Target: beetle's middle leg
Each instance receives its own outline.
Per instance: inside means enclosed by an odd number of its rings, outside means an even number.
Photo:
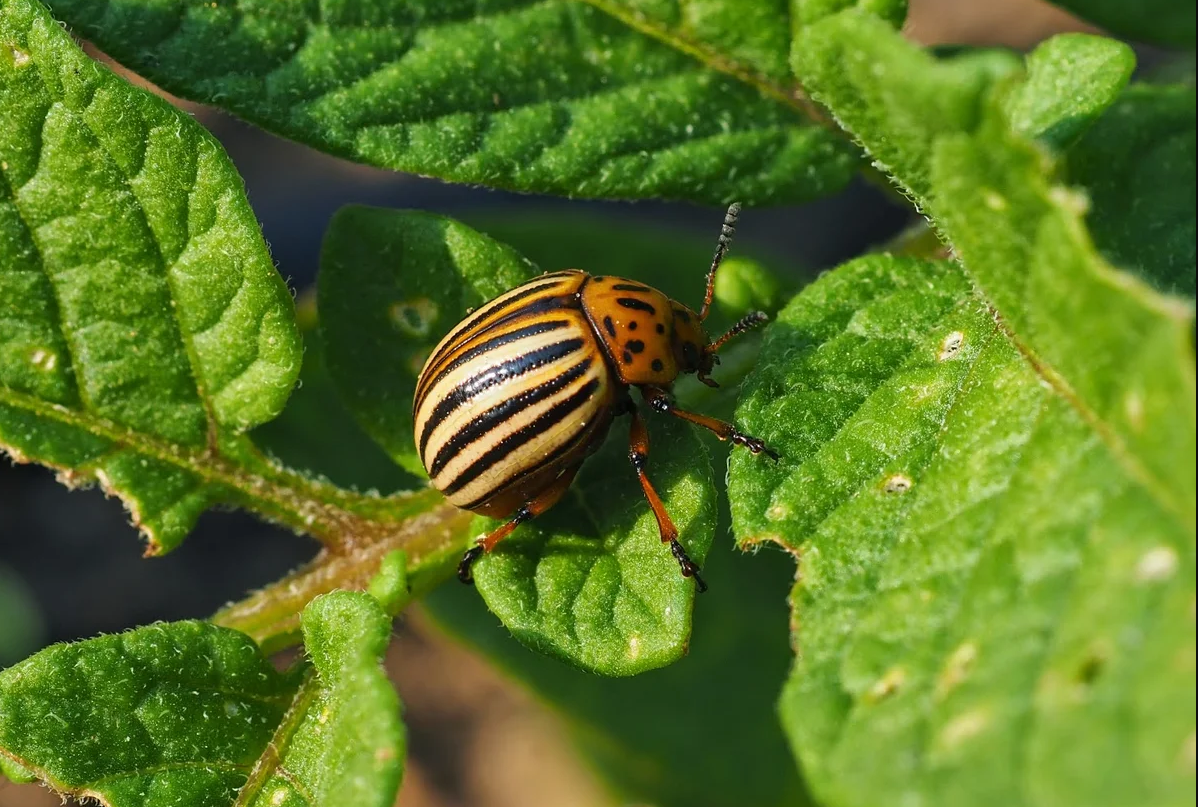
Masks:
[[[572,483],[582,464],[578,463],[565,470],[542,491],[520,507],[510,519],[478,540],[475,545],[466,551],[459,564],[457,572],[460,581],[468,584],[473,581],[472,566],[475,560],[483,554],[489,552],[501,541],[508,536],[521,524],[543,513],[560,500]]]
[[[675,416],[713,432],[721,440],[747,447],[752,454],[764,453],[775,461],[779,460],[779,455],[771,449],[760,439],[739,431],[733,424],[700,414],[678,408],[669,393],[664,390],[654,387],[644,386],[641,390],[646,400],[655,411]]]
[[[700,567],[691,560],[678,540],[678,531],[659,496],[648,479],[644,469],[646,464],[649,446],[648,432],[637,408],[630,401],[628,405],[632,416],[629,459],[637,474],[645,496],[656,518],[662,542],[668,544],[673,555],[678,562],[684,577],[694,577],[697,591],[701,593],[707,590],[707,586],[699,575]]]

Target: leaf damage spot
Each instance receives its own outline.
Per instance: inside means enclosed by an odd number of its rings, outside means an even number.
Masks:
[[[1167,546],[1157,546],[1142,555],[1136,567],[1136,579],[1141,582],[1158,582],[1170,578],[1174,573],[1178,564],[1178,557],[1175,550]]]
[[[424,297],[403,301],[399,301],[392,304],[389,310],[389,314],[393,322],[400,331],[408,336],[422,338],[428,335],[438,315],[438,307],[431,299]]]
[[[952,749],[975,737],[984,731],[990,723],[990,716],[987,710],[979,708],[961,714],[949,721],[940,732],[937,738],[937,744],[943,749]]]
[[[1090,203],[1088,196],[1082,191],[1061,186],[1055,186],[1050,190],[1049,195],[1052,201],[1079,217],[1084,215],[1089,211]]]
[[[898,691],[905,683],[907,675],[904,668],[897,666],[887,671],[866,693],[870,701],[877,702],[886,699]]]
[[[942,342],[938,358],[941,362],[952,358],[957,355],[963,346],[965,341],[965,335],[960,331],[954,331],[947,335]]]
[[[937,693],[939,697],[943,697],[967,678],[977,658],[978,651],[976,645],[971,642],[965,642],[957,647],[949,657],[939,677],[937,684]]]
[[[1129,425],[1137,432],[1142,432],[1144,424],[1144,402],[1139,390],[1133,388],[1126,395],[1124,399],[1124,407]]]
[[[985,204],[988,208],[994,211],[1004,211],[1008,206],[1007,200],[1003,196],[993,189],[985,189],[982,193],[982,197]]]
[[[279,787],[272,793],[269,800],[271,805],[281,805],[286,802],[288,795],[288,790],[284,787]]]
[[[905,474],[897,473],[887,478],[883,485],[883,491],[888,494],[894,494],[899,495],[907,493],[913,486],[913,480]]]
[[[40,369],[48,372],[52,371],[57,367],[58,355],[52,351],[42,348],[37,348],[32,353],[30,359],[32,364]]]
[[[765,515],[768,520],[775,521],[780,521],[789,517],[792,511],[789,506],[781,503],[777,503],[770,506],[766,511]]]
[[[628,658],[634,660],[640,657],[640,638],[635,633],[628,638]]]
[[[14,45],[9,46],[11,54],[12,62],[15,67],[21,68],[26,66],[32,62],[30,54]]]

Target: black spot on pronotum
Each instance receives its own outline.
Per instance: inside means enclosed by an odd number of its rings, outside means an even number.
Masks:
[[[644,286],[628,283],[619,283],[612,286],[613,290],[646,293],[652,292],[652,290]]]
[[[625,297],[616,298],[616,303],[621,306],[628,309],[647,312],[652,315],[656,315],[656,309],[651,304],[635,298]]]
[[[651,365],[653,372],[660,372],[665,368],[661,359],[653,359]]]
[[[657,323],[655,327],[656,333],[660,335],[665,333],[665,326],[661,323]]]
[[[689,313],[684,310],[680,309],[674,309],[674,313],[676,317],[686,323],[690,323],[690,317]]]
[[[625,350],[622,355],[623,362],[626,364],[631,364],[633,360],[632,354],[629,351]]]
[[[643,341],[639,340],[629,340],[626,344],[627,349],[633,353],[639,353],[643,352],[645,345]]]
[[[613,321],[610,316],[605,316],[603,320],[603,324],[606,331],[612,337],[616,337],[616,332]]]
[[[634,320],[629,322],[627,326],[629,330],[636,330],[638,327],[638,322]]]

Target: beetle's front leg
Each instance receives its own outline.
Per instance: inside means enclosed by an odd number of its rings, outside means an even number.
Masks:
[[[657,387],[645,386],[640,388],[646,400],[655,411],[677,417],[709,430],[722,440],[746,447],[754,454],[764,453],[775,461],[779,460],[779,455],[765,445],[764,441],[739,431],[733,424],[678,408],[668,392]]]
[[[467,584],[473,583],[472,564],[483,554],[489,552],[501,541],[508,536],[521,524],[545,512],[563,496],[573,481],[582,464],[578,463],[564,471],[539,494],[520,507],[508,521],[479,539],[476,544],[465,552],[459,564],[457,572],[460,581]]]
[[[649,444],[648,432],[635,404],[630,404],[632,417],[630,432],[630,444],[629,459],[638,476],[645,496],[648,501],[657,521],[662,542],[669,544],[671,552],[679,564],[684,577],[691,577],[695,579],[697,591],[701,593],[707,590],[707,586],[699,575],[700,567],[691,560],[678,539],[678,531],[659,496],[645,473]]]

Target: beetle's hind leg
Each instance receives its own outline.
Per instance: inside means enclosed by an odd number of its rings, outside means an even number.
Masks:
[[[641,388],[646,400],[655,411],[677,417],[711,431],[721,440],[746,447],[754,454],[762,453],[777,461],[779,457],[778,453],[771,449],[760,439],[739,431],[733,424],[700,414],[678,408],[669,393],[659,388],[646,386]]]
[[[458,566],[457,574],[460,581],[469,584],[473,582],[472,565],[483,554],[489,552],[501,541],[507,537],[521,524],[543,513],[560,500],[572,483],[582,463],[578,463],[564,471],[541,492],[521,506],[507,522],[488,533],[477,541],[475,545],[465,552]]]
[[[657,493],[648,479],[645,470],[649,446],[648,432],[637,408],[630,401],[629,405],[632,416],[629,459],[637,474],[645,496],[656,518],[662,542],[669,544],[671,552],[679,564],[684,577],[691,577],[695,579],[697,591],[701,593],[707,590],[707,586],[699,575],[700,567],[691,560],[678,539],[678,531]]]

